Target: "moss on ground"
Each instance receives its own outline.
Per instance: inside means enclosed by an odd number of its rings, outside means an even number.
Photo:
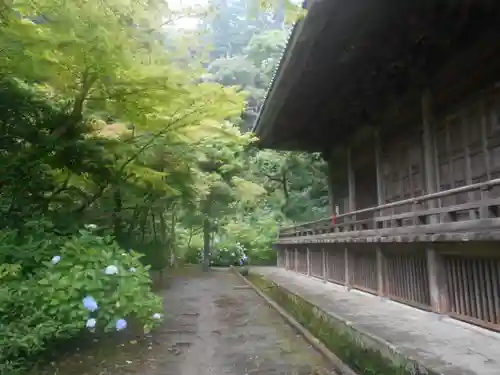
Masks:
[[[330,351],[336,355],[345,363],[355,371],[361,375],[419,375],[420,373],[414,369],[410,369],[403,365],[397,365],[377,351],[371,348],[361,346],[353,337],[344,330],[337,326],[324,312],[318,313],[319,309],[303,299],[285,290],[274,283],[254,274],[250,274],[247,278],[258,288],[271,298],[294,317],[300,324],[306,328],[326,345]]]

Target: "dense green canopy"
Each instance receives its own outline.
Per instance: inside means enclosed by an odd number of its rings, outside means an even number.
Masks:
[[[255,137],[247,131],[259,108],[288,36],[282,7],[275,17],[272,8],[248,8],[247,1],[218,2],[218,7],[195,11],[207,15],[197,32],[164,26],[182,15],[183,10],[174,12],[162,1],[115,0],[76,2],[53,0],[15,0],[0,9],[0,187],[1,285],[0,296],[0,362],[9,364],[0,373],[13,375],[23,361],[44,350],[54,341],[75,336],[94,318],[101,329],[113,329],[115,322],[125,316],[134,316],[149,330],[162,303],[149,290],[148,265],[158,270],[184,262],[199,262],[203,246],[206,261],[230,264],[245,252],[253,262],[274,262],[276,253],[270,248],[280,224],[313,219],[326,214],[325,164],[315,155],[280,153],[255,149]],[[81,302],[90,293],[101,308],[89,316]],[[118,285],[107,272],[110,268],[122,276]]]

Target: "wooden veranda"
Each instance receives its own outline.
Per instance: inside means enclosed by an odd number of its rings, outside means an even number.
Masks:
[[[348,2],[317,0],[308,3],[308,15],[296,25],[254,130],[261,139],[262,147],[322,153],[329,166],[329,191],[332,216],[326,219],[282,229],[277,244],[279,265],[294,271],[402,302],[420,308],[451,316],[492,329],[500,329],[500,71],[500,3],[491,1],[431,1],[407,2],[356,0]]]

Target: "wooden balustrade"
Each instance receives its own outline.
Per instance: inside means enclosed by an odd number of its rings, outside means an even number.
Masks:
[[[500,259],[492,259],[452,255],[445,257],[448,291],[450,299],[449,314],[460,319],[484,325],[488,327],[497,329],[500,324]]]
[[[500,254],[497,248],[500,237],[500,218],[498,214],[500,199],[490,194],[493,188],[500,189],[500,178],[487,182],[470,185],[420,197],[353,212],[338,216],[335,224],[329,219],[304,224],[282,230],[277,243],[278,247],[287,249],[279,252],[279,264],[291,270],[328,281],[382,296],[416,307],[444,314],[492,329],[500,331]],[[458,195],[466,195],[474,200],[458,205],[442,206],[443,198]],[[413,207],[412,212],[403,212],[396,207]],[[369,218],[359,219],[360,213],[371,213]]]
[[[499,218],[500,197],[493,197],[490,193],[493,188],[500,186],[500,178],[489,181],[465,186],[409,199],[351,212],[337,216],[334,224],[331,218],[316,221],[302,224],[289,228],[281,229],[278,240],[282,243],[300,243],[302,239],[314,237],[318,242],[350,242],[356,240],[390,241],[403,242],[424,240],[428,241],[430,236],[434,236],[438,240],[455,240],[498,239],[499,234],[492,233],[495,229],[500,229],[500,216]],[[475,200],[457,205],[443,206],[443,198],[462,195],[468,192]],[[405,206],[412,207],[412,211],[390,215],[386,215],[387,210]],[[357,220],[362,214],[366,218]]]
[[[392,299],[417,307],[424,309],[430,309],[431,305],[429,287],[429,281],[427,269],[427,261],[425,252],[411,252],[386,252],[384,255],[384,269],[385,283],[384,294]]]
[[[307,253],[307,249],[304,247],[299,247],[297,253],[297,260],[296,258],[297,263],[296,268],[299,273],[308,274],[308,266]]]
[[[323,274],[324,269],[323,268],[323,254],[321,250],[322,249],[317,247],[315,248],[310,249],[310,253],[311,275],[315,277],[323,279],[324,275]]]
[[[348,269],[350,285],[355,288],[370,293],[377,294],[378,288],[376,253],[367,249],[367,251],[357,250],[358,249],[348,252],[348,261],[349,267]]]
[[[293,270],[295,270],[295,248],[287,248],[288,264],[288,269]]]
[[[440,297],[446,301],[445,306],[432,306],[429,261],[424,248],[415,249],[401,248],[408,244],[393,245],[382,250],[382,263],[378,261],[378,249],[376,244],[356,245],[348,249],[342,244],[327,244],[321,247],[311,247],[308,253],[304,244],[279,253],[281,257],[288,258],[288,263],[283,258],[280,262],[287,265],[288,269],[348,287],[375,294],[425,310],[431,310],[500,332],[500,254],[492,254],[485,256],[442,254],[445,285],[444,295]],[[294,261],[298,261],[296,269]]]
[[[327,276],[326,280],[340,284],[345,284],[346,280],[345,261],[345,251],[344,246],[331,244],[326,250]]]

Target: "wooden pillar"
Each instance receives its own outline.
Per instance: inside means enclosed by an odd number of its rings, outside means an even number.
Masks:
[[[487,130],[488,124],[487,111],[486,106],[483,101],[481,104],[481,137],[482,151],[484,160],[486,176],[487,180],[491,180],[491,163],[489,151],[488,146],[488,128]]]
[[[323,280],[326,284],[328,277],[328,271],[327,256],[327,252],[326,252],[324,247],[322,247],[322,254],[323,276]]]
[[[307,276],[311,276],[311,253],[309,247],[307,247],[306,250],[306,260],[307,272]]]
[[[378,129],[375,134],[375,157],[376,173],[377,195],[377,202],[379,206],[384,204],[384,193],[383,176],[383,172],[381,156],[381,148],[380,137]]]
[[[352,152],[350,147],[348,150],[347,158],[348,190],[348,212],[352,212],[356,209],[355,200],[355,177],[354,170],[352,164]]]
[[[438,164],[435,140],[434,137],[434,116],[432,110],[432,97],[430,91],[426,90],[422,97],[422,117],[424,158],[425,166],[424,170],[425,176],[426,192],[429,194],[438,191],[437,180]],[[442,257],[436,251],[434,247],[428,246],[426,250],[429,290],[430,291],[431,305],[433,311],[441,314],[448,312],[448,299],[446,283],[446,274]],[[439,222],[436,216],[431,216],[430,220],[430,224]],[[432,200],[429,204],[429,209],[437,206]]]
[[[472,175],[471,154],[469,145],[468,134],[468,124],[464,115],[461,119],[462,141],[464,156],[464,172],[466,184],[468,185],[472,184]],[[471,203],[474,199],[474,193],[472,192],[467,193],[468,199]],[[469,218],[473,219],[477,218],[475,213],[472,209],[469,213]]]
[[[422,120],[423,136],[424,166],[425,183],[426,193],[429,194],[436,192],[437,188],[436,181],[436,162],[435,164],[436,157],[434,144],[433,129],[434,129],[433,125],[434,117],[432,112],[431,101],[432,100],[430,91],[426,90],[422,96]],[[429,208],[433,208],[436,206],[434,201],[429,201]],[[438,222],[435,216],[431,216],[431,220],[430,224]]]
[[[383,174],[382,164],[381,157],[381,151],[380,136],[378,130],[375,134],[375,157],[376,171],[377,193],[377,202],[379,206],[385,203],[384,195]],[[377,276],[377,291],[379,296],[384,296],[384,256],[381,247],[377,245],[376,252]]]
[[[441,314],[446,314],[449,310],[449,302],[446,275],[446,270],[442,256],[433,248],[429,247],[427,250],[427,262],[429,278],[429,286],[432,311]]]
[[[294,264],[294,271],[297,272],[298,272],[298,251],[297,247],[295,247],[294,254],[295,259]]]
[[[333,163],[332,158],[331,156],[328,156],[327,165],[327,173],[328,171],[327,180],[327,184],[329,201],[331,214],[334,215],[336,214],[335,208],[336,202],[335,204],[335,199],[333,185],[333,178],[335,167]]]
[[[376,257],[377,279],[377,294],[382,297],[386,296],[385,295],[385,290],[384,259],[384,255],[380,246],[379,245],[376,249]]]
[[[344,250],[344,254],[345,274],[345,285],[348,290],[352,289],[351,288],[350,276],[349,267],[349,251],[347,247],[347,245]]]

